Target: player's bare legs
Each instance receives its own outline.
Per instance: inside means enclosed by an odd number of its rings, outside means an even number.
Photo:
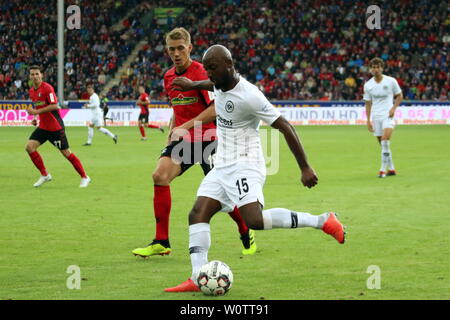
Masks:
[[[35,140],[28,140],[25,149],[26,147],[26,150],[29,154],[35,152],[38,148],[41,145],[39,141]]]
[[[170,184],[181,172],[181,166],[173,161],[170,157],[161,157],[158,162],[155,170],[152,175],[154,186],[154,199],[153,197],[154,214],[156,222],[156,233],[153,242],[144,248],[138,248],[132,251],[134,255],[146,258],[152,255],[165,255],[170,254],[171,251],[169,239],[169,221],[171,209],[171,199]]]
[[[200,223],[209,223],[213,215],[221,210],[222,207],[219,201],[207,197],[199,196],[189,214],[189,225]]]
[[[239,208],[239,212],[240,211],[243,218],[248,227],[255,230],[263,230],[264,228],[264,222],[262,212],[262,207],[260,203],[258,202],[254,202],[243,206]]]
[[[35,140],[28,140],[25,149],[27,152],[30,158],[38,170],[40,171],[41,175],[40,177],[33,186],[38,187],[47,182],[52,180],[52,176],[47,171],[42,158],[38,152],[37,151],[37,150],[41,144],[39,141]]]
[[[169,157],[163,157],[159,159],[156,168],[152,175],[152,178],[155,185],[164,186],[168,186],[181,172],[181,165],[177,164]]]

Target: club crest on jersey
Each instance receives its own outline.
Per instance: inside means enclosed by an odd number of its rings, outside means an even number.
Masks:
[[[234,105],[232,101],[228,100],[225,105],[225,110],[229,113],[233,112],[234,108]]]
[[[193,104],[198,102],[198,98],[196,97],[184,97],[184,96],[180,94],[178,97],[172,99],[171,102],[172,105],[186,105]]]
[[[383,88],[384,90],[388,90],[388,86],[386,85],[384,85]]]

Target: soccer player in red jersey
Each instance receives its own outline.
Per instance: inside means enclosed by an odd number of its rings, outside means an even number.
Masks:
[[[181,175],[198,161],[201,166],[205,175],[211,170],[213,165],[211,159],[216,150],[215,131],[216,125],[212,122],[201,126],[201,134],[198,133],[199,129],[192,128],[180,141],[170,141],[170,133],[173,128],[178,127],[196,117],[207,109],[213,102],[212,97],[207,90],[193,90],[185,92],[181,92],[172,85],[172,81],[177,77],[181,76],[186,77],[194,81],[208,79],[202,64],[191,59],[190,54],[192,50],[191,38],[189,32],[183,28],[175,28],[166,35],[166,48],[174,66],[164,74],[164,87],[174,112],[169,128],[168,144],[162,152],[156,168],[153,173],[154,193],[153,201],[156,224],[156,234],[154,240],[146,248],[137,248],[131,252],[135,255],[144,257],[170,254],[171,250],[169,239],[169,219],[171,208],[171,199],[170,184],[176,177]],[[247,227],[237,208],[229,213],[237,224],[243,245],[242,254],[253,254],[257,251],[254,239],[254,232]]]
[[[28,114],[35,116],[39,114],[39,125],[31,135],[26,145],[26,149],[32,161],[40,172],[41,176],[38,181],[33,186],[38,187],[47,182],[52,180],[52,176],[48,172],[40,155],[37,151],[38,147],[48,140],[59,149],[63,156],[69,160],[81,177],[80,187],[87,187],[91,180],[86,174],[80,160],[70,151],[68,141],[65,132],[64,123],[59,113],[58,106],[58,101],[53,88],[50,84],[42,81],[43,74],[39,66],[34,65],[30,67],[30,78],[33,84],[29,91],[29,95],[36,109],[27,109]],[[37,126],[36,118],[32,120],[32,124]]]
[[[139,98],[136,102],[136,104],[140,107],[141,111],[138,120],[138,125],[140,130],[141,136],[141,140],[147,140],[147,138],[145,132],[144,126],[147,126],[149,128],[153,128],[158,129],[162,132],[164,132],[163,128],[157,125],[153,125],[148,123],[149,119],[149,106],[150,102],[149,95],[145,92],[145,88],[142,84],[138,88],[139,94],[140,94]]]

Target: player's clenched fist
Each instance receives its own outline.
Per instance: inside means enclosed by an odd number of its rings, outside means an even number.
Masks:
[[[302,174],[301,181],[303,185],[309,188],[314,187],[318,182],[318,178],[315,172],[311,167],[307,167],[307,168],[302,169]]]

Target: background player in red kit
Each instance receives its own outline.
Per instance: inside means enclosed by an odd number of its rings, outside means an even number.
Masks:
[[[140,94],[139,98],[136,102],[136,103],[140,108],[141,109],[140,114],[138,120],[138,125],[140,130],[141,136],[141,140],[147,140],[147,138],[145,132],[144,126],[147,126],[149,128],[153,128],[158,129],[162,132],[164,132],[163,128],[157,125],[153,125],[148,123],[149,119],[149,107],[150,101],[149,96],[145,91],[145,87],[141,85],[137,88]]]
[[[181,92],[172,86],[172,82],[176,77],[183,76],[195,81],[209,79],[201,63],[191,60],[190,55],[192,48],[190,33],[183,28],[175,28],[166,35],[166,49],[174,65],[164,76],[164,86],[174,113],[169,128],[169,134],[168,145],[162,152],[156,168],[153,173],[154,191],[154,212],[156,223],[156,234],[154,240],[146,248],[138,248],[132,251],[134,255],[145,257],[153,255],[165,255],[171,252],[169,240],[169,219],[171,208],[170,182],[182,174],[197,162],[201,165],[205,175],[212,169],[212,164],[208,156],[214,154],[216,143],[215,138],[215,126],[213,122],[203,125],[200,134],[194,133],[194,129],[189,130],[188,134],[178,141],[170,141],[170,133],[173,128],[178,127],[196,117],[208,108],[213,102],[208,91],[196,90]],[[242,254],[252,254],[256,252],[256,245],[254,241],[254,233],[245,224],[236,207],[233,212],[229,213],[238,226],[244,248]]]
[[[86,187],[90,184],[90,179],[86,174],[79,159],[70,151],[63,121],[59,114],[57,97],[52,86],[47,83],[42,81],[42,73],[39,66],[32,66],[30,69],[30,78],[33,84],[29,91],[29,95],[36,109],[27,109],[28,114],[36,116],[39,115],[39,125],[31,135],[26,145],[26,149],[32,161],[41,173],[41,177],[33,186],[38,187],[47,182],[52,180],[52,176],[48,172],[39,153],[37,152],[37,148],[48,140],[59,149],[62,154],[70,161],[75,169],[81,177],[80,187]],[[36,119],[31,122],[35,125],[37,124]]]

